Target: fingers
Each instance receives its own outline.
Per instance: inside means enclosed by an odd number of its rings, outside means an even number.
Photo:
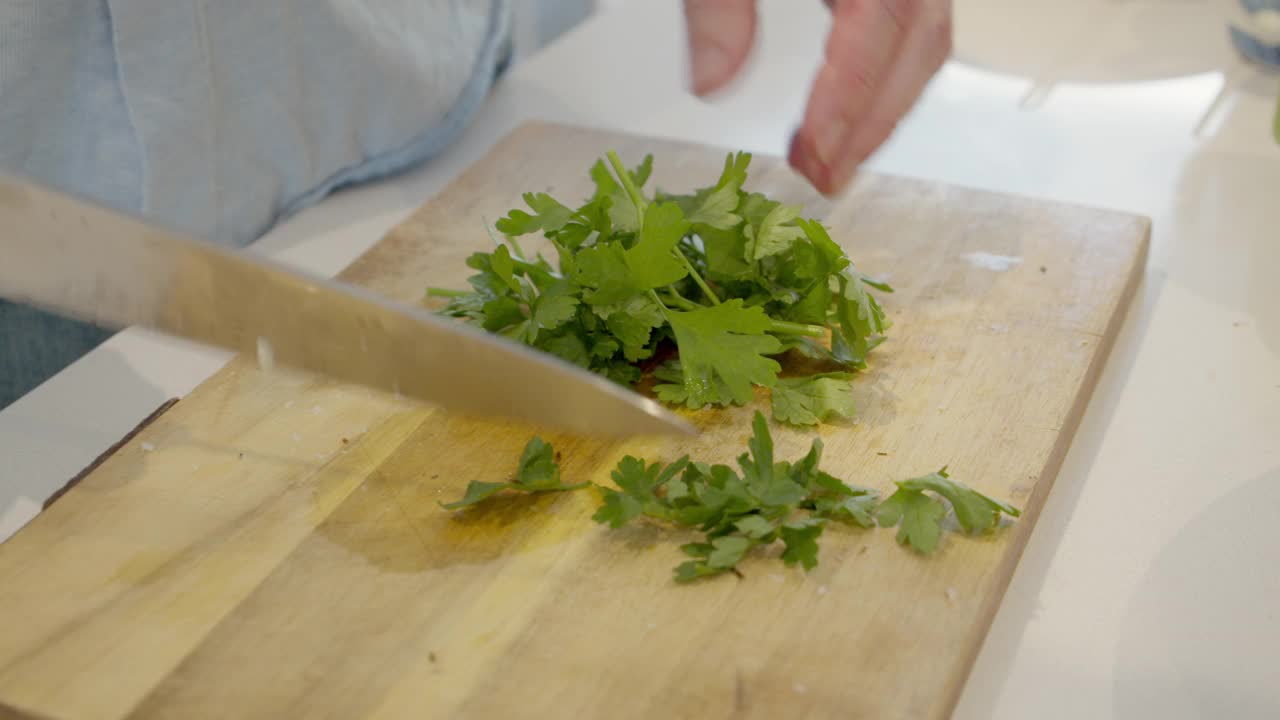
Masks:
[[[696,95],[704,95],[724,87],[742,67],[750,53],[756,35],[757,17],[755,0],[684,0],[690,55],[692,89]]]
[[[951,0],[835,0],[833,27],[828,43],[825,61],[814,83],[802,128],[793,139],[789,162],[824,194],[834,194],[845,188],[860,164],[888,138],[901,118],[911,109],[926,85],[949,55],[951,47]]]
[[[929,81],[949,56],[951,49],[951,9],[949,1],[927,3],[908,32],[892,71],[864,120],[856,129],[833,169],[835,178],[846,183],[866,159],[887,140],[899,122],[915,104]]]
[[[794,164],[823,193],[835,192],[841,184],[832,172],[840,158],[849,136],[858,127],[877,96],[902,43],[906,27],[911,18],[903,13],[917,3],[898,0],[843,0],[834,4],[832,27],[826,46],[824,63],[815,79],[801,129],[793,146]]]

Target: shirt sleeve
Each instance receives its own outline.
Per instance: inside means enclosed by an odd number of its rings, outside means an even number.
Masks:
[[[250,243],[279,221],[342,186],[380,177],[431,158],[456,138],[487,95],[510,40],[508,0],[157,0],[14,0],[0,6],[0,31],[6,31],[3,45],[25,49],[0,53],[0,90],[5,108],[21,93],[42,98],[25,106],[25,137],[0,122],[0,163],[16,164],[50,185],[65,187],[201,237],[231,245]],[[31,162],[32,147],[43,157]]]

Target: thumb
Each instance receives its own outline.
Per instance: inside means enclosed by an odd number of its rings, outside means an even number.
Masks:
[[[746,61],[755,39],[757,21],[756,0],[683,0],[688,34],[692,89],[696,95],[705,95],[723,87],[736,75]]]

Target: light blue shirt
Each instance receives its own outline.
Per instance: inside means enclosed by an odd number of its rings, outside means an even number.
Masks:
[[[212,240],[242,245],[256,239],[276,222],[342,185],[377,177],[432,157],[457,135],[487,93],[509,37],[510,12],[506,0],[3,0],[0,4],[0,166],[125,210],[136,212]]]
[[[377,178],[431,158],[457,136],[483,100],[508,53],[511,16],[508,0],[0,0],[0,167],[225,245],[247,245],[286,217],[341,186]],[[109,333],[0,300],[0,409],[104,340]]]

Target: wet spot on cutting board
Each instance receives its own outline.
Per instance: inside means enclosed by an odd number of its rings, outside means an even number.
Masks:
[[[964,258],[976,267],[997,272],[1004,272],[1023,262],[1022,257],[993,254],[979,251],[966,254]]]

